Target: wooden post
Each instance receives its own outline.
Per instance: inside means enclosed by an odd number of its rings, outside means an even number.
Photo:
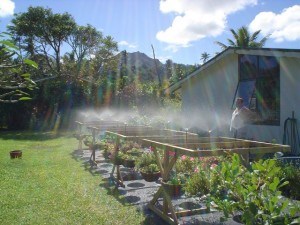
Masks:
[[[82,144],[83,140],[82,127],[82,123],[77,121],[74,121],[78,124],[77,125],[79,132],[78,141],[79,139],[78,146],[78,150],[82,151]]]
[[[165,149],[164,154],[163,166],[164,172],[162,175],[162,178],[163,182],[168,182],[168,175],[166,171],[167,167],[168,169],[169,163],[169,151]],[[163,198],[163,211],[166,215],[168,212],[168,203],[166,198]]]
[[[92,160],[94,164],[95,160],[95,150],[96,152],[95,146],[96,142],[95,144],[96,140],[95,142],[96,136],[95,138],[96,134],[96,128],[92,128],[92,138],[93,136],[92,143],[92,147],[93,145],[92,150]]]

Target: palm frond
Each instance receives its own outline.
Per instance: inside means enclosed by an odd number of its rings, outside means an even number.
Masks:
[[[227,47],[228,49],[228,46],[220,42],[216,41],[215,44],[219,45],[224,51]]]

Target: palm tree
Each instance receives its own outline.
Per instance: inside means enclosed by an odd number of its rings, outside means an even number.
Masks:
[[[203,52],[201,55],[200,61],[201,59],[202,61],[203,64],[207,61],[210,56],[207,52]]]
[[[232,34],[234,38],[234,40],[230,39],[227,39],[229,45],[224,44],[220,42],[216,42],[216,44],[218,44],[224,50],[229,47],[235,47],[254,48],[262,48],[265,44],[270,35],[268,35],[264,37],[259,41],[257,41],[258,35],[260,34],[261,30],[256,31],[252,34],[251,34],[246,26],[242,26],[242,27],[237,29],[237,31],[230,29],[230,31]]]

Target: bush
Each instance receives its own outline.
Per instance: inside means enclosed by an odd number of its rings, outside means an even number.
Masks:
[[[142,167],[140,170],[145,173],[155,173],[159,172],[159,168],[158,168],[157,164],[150,164],[150,165]]]
[[[188,179],[184,188],[184,190],[187,194],[191,195],[195,195],[200,196],[208,194],[210,191],[210,181],[206,173],[206,172],[201,170],[201,171],[198,172],[191,175],[192,176]]]
[[[198,162],[195,158],[191,157],[190,157],[183,155],[177,161],[175,167],[177,173],[181,173],[190,174],[194,173],[195,170],[197,166],[197,162]]]
[[[153,164],[157,165],[156,157],[155,156],[153,152],[144,152],[136,161],[136,167],[139,169],[141,169],[150,165]]]
[[[221,195],[212,195],[212,198],[218,206],[223,212],[225,216],[234,215],[235,212],[242,212],[242,221],[246,224],[276,224],[280,219],[280,224],[289,224],[291,221],[290,216],[294,216],[298,209],[287,200],[283,200],[281,194],[280,189],[288,183],[288,182],[279,179],[281,171],[281,168],[277,166],[276,161],[271,159],[265,161],[261,160],[252,164],[249,170],[243,166],[238,155],[234,154],[231,160],[222,163],[219,173],[219,177],[221,182],[217,187],[226,190],[223,196]],[[289,204],[289,212],[286,210]]]
[[[282,191],[283,195],[297,200],[300,200],[300,169],[297,168],[291,164],[290,165],[280,164],[281,170],[281,172],[280,177],[285,180],[289,182],[286,186],[281,187],[280,190]]]

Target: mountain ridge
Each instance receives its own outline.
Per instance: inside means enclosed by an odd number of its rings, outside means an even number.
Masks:
[[[141,81],[158,81],[157,73],[162,81],[166,79],[169,80],[173,76],[177,76],[180,78],[173,80],[175,81],[179,79],[188,75],[196,66],[174,63],[170,59],[163,63],[159,61],[161,60],[155,59],[155,60],[144,53],[139,51],[131,52],[123,51],[119,53],[118,52],[117,57],[119,61],[119,69],[123,68],[125,67],[127,71],[127,75],[130,76],[135,77],[135,79],[139,79]],[[155,70],[157,65],[157,71]]]

